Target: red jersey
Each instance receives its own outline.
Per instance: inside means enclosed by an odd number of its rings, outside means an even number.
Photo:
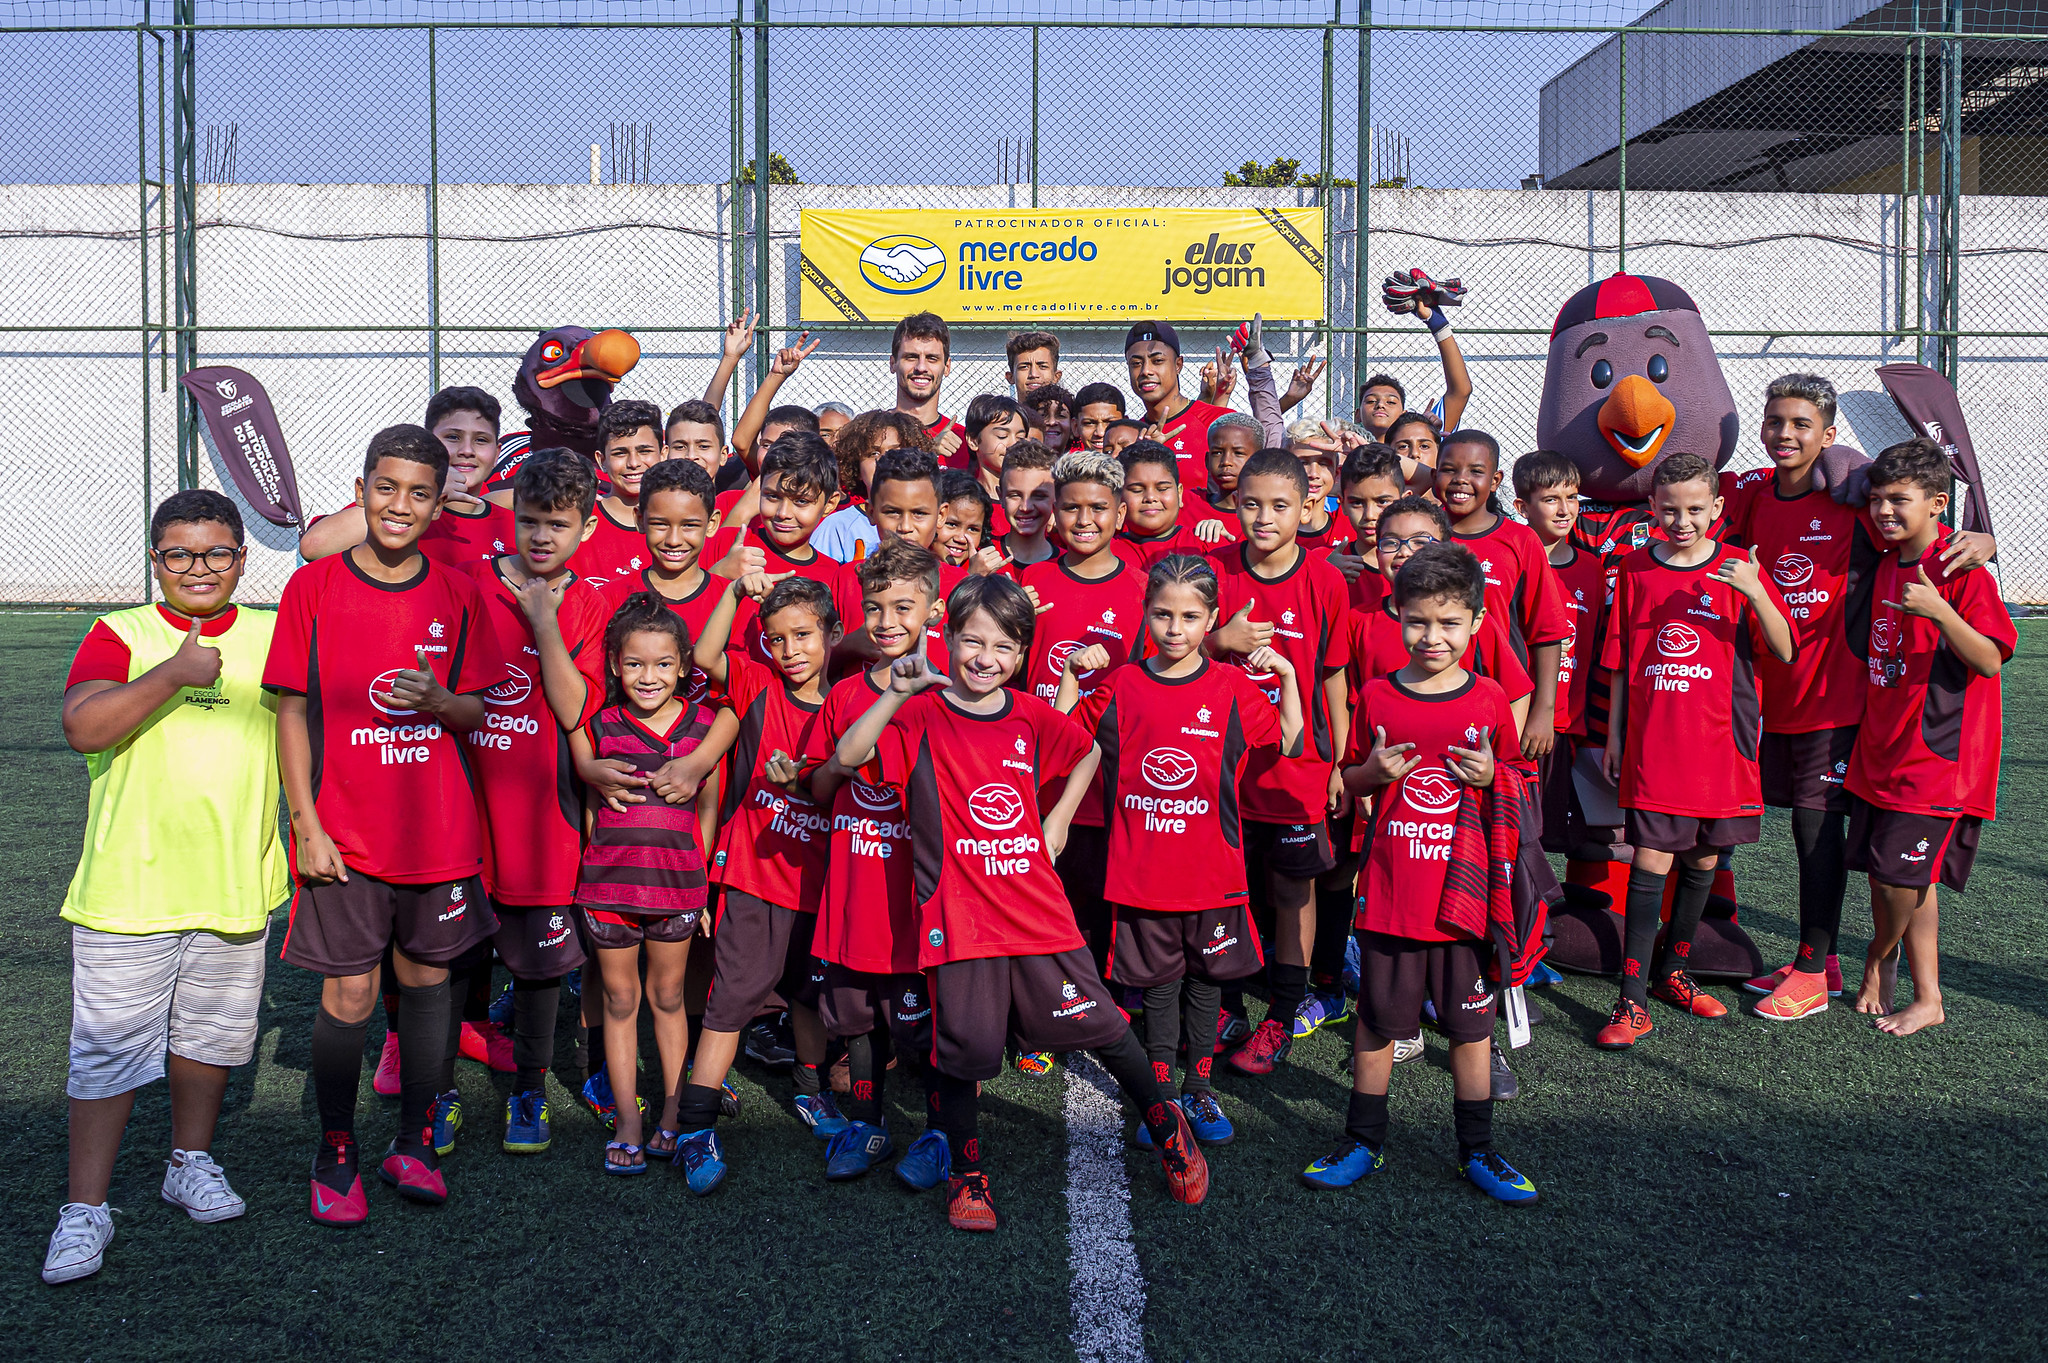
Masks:
[[[1326,557],[1332,550],[1356,554],[1356,532],[1349,519],[1339,514],[1332,514],[1321,529],[1312,531],[1304,525],[1297,533],[1297,540],[1303,547]]]
[[[1369,681],[1358,705],[1358,721],[1367,732],[1384,727],[1388,743],[1415,743],[1419,763],[1407,776],[1374,794],[1371,845],[1360,876],[1355,928],[1431,943],[1458,940],[1436,925],[1454,827],[1464,787],[1447,757],[1448,747],[1477,748],[1482,732],[1490,733],[1496,756],[1513,748],[1514,724],[1505,693],[1490,679],[1468,674],[1467,682],[1456,690],[1438,694],[1417,694],[1390,676]]]
[[[914,894],[919,907],[919,964],[924,968],[967,959],[1055,954],[1084,945],[1047,847],[1038,802],[1038,790],[1065,777],[1092,749],[1092,741],[1078,724],[1034,696],[1006,689],[1002,710],[982,716],[957,710],[936,687],[906,701],[878,744],[871,774],[903,793],[911,827]]]
[[[869,782],[862,773],[847,780],[836,792],[832,809],[829,860],[812,950],[821,958],[860,971],[878,974],[912,973],[919,969],[918,914],[912,879],[912,847],[910,827],[898,788]],[[832,757],[841,738],[883,694],[866,670],[837,684],[828,695],[817,723],[811,726],[806,757],[819,766]]]
[[[1556,732],[1583,736],[1587,734],[1587,700],[1593,672],[1599,664],[1602,632],[1606,618],[1608,565],[1598,556],[1577,546],[1568,546],[1572,557],[1565,565],[1551,564],[1558,585],[1569,628],[1560,651],[1554,722]]]
[[[1407,667],[1411,656],[1403,638],[1403,630],[1389,593],[1371,610],[1350,609],[1346,617],[1347,683],[1354,702],[1362,695],[1365,683]],[[1514,654],[1503,623],[1489,613],[1474,632],[1460,665],[1500,684],[1510,704],[1533,695],[1533,681]],[[1351,731],[1351,751],[1361,754],[1370,748],[1370,732],[1353,724]],[[1508,760],[1508,749],[1502,747],[1503,760]]]
[[[1763,570],[1779,588],[1797,651],[1791,663],[1782,663],[1767,653],[1758,658],[1766,732],[1799,733],[1855,725],[1861,721],[1866,689],[1864,659],[1847,643],[1851,620],[1868,620],[1868,590],[1879,551],[1871,541],[1862,510],[1838,505],[1826,491],[1815,489],[1789,499],[1778,493],[1774,469],[1743,472],[1733,480],[1736,491],[1724,513],[1731,543],[1756,547]]]
[[[494,562],[468,568],[483,597],[484,610],[505,660],[503,681],[482,693],[487,710],[483,725],[464,736],[482,823],[484,881],[492,901],[524,906],[567,905],[573,901],[581,858],[581,795],[565,732],[546,699],[532,627]],[[594,587],[574,577],[564,587],[557,618],[563,641],[584,680],[585,692],[578,723],[587,723],[602,707],[606,692],[604,637],[610,613]]]
[[[1452,540],[1465,546],[1479,558],[1486,577],[1486,604],[1489,614],[1501,614],[1518,657],[1526,666],[1531,648],[1563,641],[1571,632],[1558,583],[1539,539],[1525,524],[1499,515],[1493,528],[1475,535],[1452,534]]]
[[[1338,756],[1332,720],[1322,685],[1327,674],[1344,668],[1347,658],[1348,587],[1341,574],[1320,555],[1301,551],[1293,567],[1277,578],[1261,577],[1248,567],[1246,546],[1232,546],[1214,555],[1219,587],[1219,624],[1229,621],[1249,602],[1251,621],[1273,624],[1271,646],[1294,666],[1306,728],[1303,754],[1289,759],[1274,749],[1256,751],[1248,764],[1242,793],[1244,817],[1252,821],[1285,824],[1314,824],[1326,818],[1329,777]],[[1278,693],[1272,673],[1249,674],[1277,708]]]
[[[1848,790],[1883,810],[1951,817],[1963,815],[1994,819],[2002,730],[2000,676],[1981,677],[1967,667],[1947,645],[1934,621],[1906,614],[1884,603],[1901,601],[1906,582],[1917,582],[1924,563],[1939,593],[1971,627],[1997,645],[2001,657],[2009,660],[2017,646],[2017,633],[1992,574],[1980,568],[1950,575],[1937,556],[1949,537],[1945,529],[1932,547],[1914,563],[1900,563],[1897,551],[1886,552],[1877,564],[1867,636],[1867,696],[1846,779]]]
[[[721,596],[731,585],[730,580],[705,572],[695,589],[687,596],[673,599],[665,597],[651,582],[652,568],[617,576],[599,591],[607,623],[629,598],[644,591],[663,599],[669,610],[682,618],[692,645],[701,634]],[[683,687],[684,699],[701,704],[709,693],[708,676],[691,662],[688,678]],[[741,609],[751,608],[752,602],[745,602]]]
[[[353,549],[302,566],[290,577],[283,592],[262,684],[269,690],[306,697],[316,813],[347,866],[381,880],[432,885],[476,875],[482,867],[482,839],[469,766],[455,736],[433,714],[388,707],[373,696],[385,694],[398,671],[416,669],[423,648],[439,682],[456,695],[484,692],[506,680],[505,665],[473,577],[423,558],[417,575],[403,584],[377,581],[355,566]]]
[[[1183,493],[1199,497],[1208,486],[1207,460],[1209,427],[1217,418],[1230,414],[1231,409],[1194,399],[1181,412],[1162,421],[1163,443],[1175,453]]]
[[[1096,644],[1108,649],[1112,667],[1139,658],[1147,637],[1144,627],[1145,571],[1119,556],[1114,572],[1098,580],[1079,577],[1066,566],[1063,555],[1025,568],[1020,575],[1021,584],[1036,590],[1042,610],[1021,684],[1048,704],[1054,699],[1067,658],[1081,648]],[[1094,828],[1103,824],[1099,770],[1072,822]],[[1107,673],[1106,669],[1080,672],[1076,678],[1084,701]],[[1046,803],[1056,802],[1065,785],[1056,781],[1046,793]]]
[[[1245,764],[1255,750],[1277,750],[1282,742],[1278,711],[1241,669],[1206,661],[1194,674],[1162,679],[1141,663],[1122,666],[1110,672],[1072,715],[1102,749],[1102,805],[1109,831],[1105,899],[1154,911],[1195,912],[1247,899],[1238,792]]]
[[[1177,524],[1163,532],[1149,536],[1125,530],[1117,535],[1119,557],[1127,557],[1125,550],[1131,551],[1140,567],[1147,572],[1166,556],[1178,554],[1206,557],[1215,546],[1202,543],[1187,524]]]
[[[600,501],[594,509],[595,526],[591,534],[575,552],[570,561],[571,569],[595,588],[602,589],[617,577],[629,577],[647,567],[651,560],[645,534],[631,521],[620,523]]]
[[[858,575],[859,563],[839,564],[831,580],[832,596],[843,630],[849,634],[865,626],[863,592]],[[945,672],[949,664],[949,655],[944,636],[944,617],[925,630],[926,658],[934,670]],[[941,563],[939,568],[940,580],[939,602],[943,603],[951,593],[970,573],[966,567]]]
[[[793,557],[763,535],[749,540],[764,553],[766,574],[793,573],[831,588],[843,565],[821,553],[807,543]],[[771,662],[760,626],[757,601],[744,600],[739,603],[732,625],[731,639],[739,641],[734,645],[765,666]],[[843,618],[840,623],[845,630],[858,627],[862,617],[858,613],[850,620]]]
[[[739,721],[739,734],[730,753],[729,778],[721,797],[721,830],[711,881],[787,909],[815,914],[823,891],[830,819],[810,800],[791,797],[764,780],[764,765],[777,750],[797,759],[807,752],[822,703],[798,702],[778,671],[739,652],[728,651],[726,695]]]
[[[454,568],[464,568],[473,563],[516,551],[514,533],[515,517],[509,508],[486,502],[483,514],[465,515],[445,506],[418,542],[419,551],[435,561]],[[343,510],[359,509],[360,503],[351,501]],[[326,517],[315,517],[308,525],[316,524]]]
[[[1760,696],[1753,656],[1762,650],[1755,616],[1747,599],[1713,575],[1722,560],[1747,557],[1747,552],[1718,544],[1703,563],[1686,569],[1665,564],[1648,548],[1630,552],[1619,563],[1601,661],[1616,673],[1615,685],[1627,685],[1625,752],[1618,797],[1622,807],[1702,818],[1731,818],[1760,814],[1762,805],[1757,757],[1761,732]],[[1763,589],[1775,599],[1776,589],[1765,575]]]

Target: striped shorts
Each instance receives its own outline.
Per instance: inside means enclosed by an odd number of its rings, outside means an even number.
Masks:
[[[254,1055],[265,970],[268,927],[250,934],[226,935],[199,930],[134,935],[105,932],[73,924],[73,1012],[67,1092],[71,1098],[89,1100],[118,1096],[165,1077],[167,1051],[204,1064],[229,1067],[247,1063]]]

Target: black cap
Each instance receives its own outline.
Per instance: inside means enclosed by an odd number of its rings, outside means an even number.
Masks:
[[[1126,351],[1140,342],[1157,340],[1172,349],[1177,355],[1182,352],[1177,333],[1169,322],[1147,320],[1135,324],[1127,334],[1123,347]]]

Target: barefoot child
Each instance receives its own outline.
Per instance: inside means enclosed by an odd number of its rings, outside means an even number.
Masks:
[[[642,1108],[636,1100],[617,1105],[614,1138],[605,1145],[604,1170],[613,1176],[645,1173],[648,1154],[673,1158],[679,1137],[677,1110],[688,1036],[683,983],[692,937],[703,929],[707,898],[705,838],[716,834],[718,786],[706,781],[692,803],[594,804],[575,898],[586,935],[597,952],[604,1004],[604,1057],[613,1095],[634,1096],[638,1086],[638,1019],[642,995],[640,961],[646,955],[645,996],[652,1009],[664,1100],[654,1137],[644,1141]],[[605,654],[615,702],[596,715],[586,731],[597,758],[619,760],[647,775],[671,759],[697,753],[712,758],[732,745],[740,726],[730,710],[711,711],[682,694],[690,642],[685,624],[657,594],[644,592],[626,600],[605,631]]]
[[[1924,437],[1887,448],[1871,468],[1870,515],[1888,550],[1878,566],[1868,636],[1868,693],[1846,784],[1855,800],[1848,831],[1849,867],[1869,875],[1875,929],[1856,1003],[1856,1011],[1878,1014],[1877,1029],[1899,1037],[1944,1021],[1937,959],[1938,881],[1960,892],[1966,885],[1983,821],[1994,818],[2001,739],[2000,669],[2017,646],[2017,633],[1990,574],[1983,570],[1944,567],[1938,555],[1951,535],[1938,519],[1947,505],[1951,474],[1947,455]],[[1893,952],[1901,943],[1914,980],[1914,1002],[1892,1012]]]

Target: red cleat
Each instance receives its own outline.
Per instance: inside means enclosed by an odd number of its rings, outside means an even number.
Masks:
[[[1161,1163],[1173,1200],[1186,1205],[1200,1205],[1206,1198],[1209,1187],[1209,1172],[1205,1157],[1195,1140],[1185,1114],[1178,1104],[1167,1104],[1167,1110],[1173,1119],[1175,1129],[1160,1146]]]
[[[949,1203],[948,1214],[950,1224],[957,1229],[976,1232],[991,1232],[998,1228],[997,1216],[991,1200],[987,1176],[980,1171],[950,1178],[948,1182]]]
[[[1248,1075],[1268,1075],[1290,1051],[1292,1039],[1281,1023],[1269,1017],[1261,1023],[1241,1047],[1230,1055],[1228,1062],[1233,1069]]]
[[[400,1049],[396,1031],[387,1030],[372,1084],[374,1092],[383,1097],[394,1097],[400,1094]]]
[[[1654,1028],[1646,1009],[1624,997],[1616,1005],[1607,1024],[1596,1034],[1595,1045],[1604,1049],[1628,1049]]]
[[[310,1216],[319,1224],[334,1226],[350,1226],[362,1223],[367,1217],[367,1203],[359,1175],[359,1155],[354,1138],[339,1132],[327,1133],[316,1157],[310,1184]]]
[[[458,1052],[463,1057],[488,1066],[491,1070],[502,1073],[515,1072],[517,1067],[513,1057],[513,1041],[497,1025],[487,1021],[478,1023],[463,1021],[460,1026]]]
[[[1702,990],[1685,971],[1673,971],[1650,988],[1651,996],[1702,1019],[1718,1019],[1726,1016],[1728,1011],[1725,1005]]]
[[[432,1131],[430,1126],[403,1144],[396,1138],[387,1150],[379,1170],[380,1177],[408,1199],[430,1204],[444,1203],[449,1193],[433,1147]]]

